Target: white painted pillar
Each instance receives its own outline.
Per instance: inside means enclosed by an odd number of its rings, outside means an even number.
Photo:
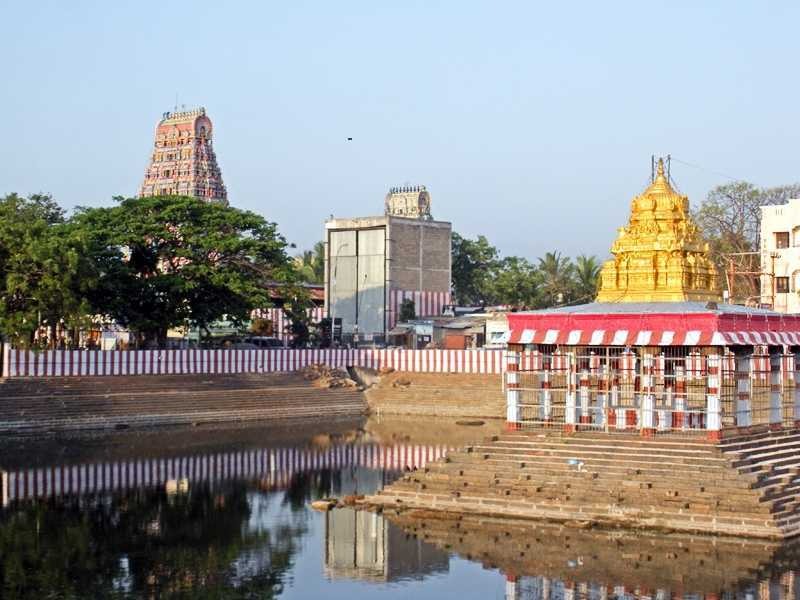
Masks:
[[[592,422],[592,416],[589,408],[590,406],[589,372],[586,370],[582,370],[579,380],[579,390],[580,406],[579,421],[583,424],[588,424]]]
[[[749,427],[752,423],[751,399],[750,394],[752,377],[751,376],[751,367],[752,361],[747,357],[741,356],[736,358],[737,386],[736,415],[736,423],[737,427]],[[798,401],[796,398],[796,406]]]
[[[707,371],[708,369],[706,396],[707,401],[706,408],[706,424],[708,439],[714,441],[719,441],[721,438],[721,414],[720,391],[720,377],[721,357],[718,355],[710,355],[707,359]]]
[[[654,399],[653,392],[654,385],[653,378],[653,371],[654,359],[652,354],[647,353],[642,358],[641,389],[641,417],[640,421],[641,425],[641,434],[645,436],[653,435],[655,431]]]
[[[686,411],[687,407],[686,389],[686,374],[684,366],[675,366],[675,393],[673,419],[673,428],[680,429],[685,429],[687,425]]]
[[[575,371],[570,356],[570,367],[567,374],[567,388],[565,400],[565,431],[570,432],[575,431],[577,422],[577,374]]]
[[[782,424],[781,407],[781,396],[782,384],[781,377],[780,356],[773,356],[769,356],[770,374],[770,402],[769,419],[770,427],[780,427]]]
[[[508,351],[506,354],[506,370],[505,374],[506,386],[507,416],[506,414],[507,425],[515,427],[519,425],[520,419],[520,409],[519,405],[520,401],[519,378],[519,362],[520,356],[518,352]]]
[[[797,369],[800,365],[800,362],[795,359],[795,375],[794,380],[795,384],[794,397],[794,421],[795,427],[800,427],[800,377],[798,377]]]
[[[660,430],[665,430],[675,426],[675,397],[673,384],[665,387],[664,392],[664,400],[667,408],[659,411],[660,417],[658,428]]]
[[[620,398],[619,375],[614,375],[612,381],[611,394],[610,392],[612,410],[614,411],[616,429],[621,430],[626,429],[626,410],[620,407]]]
[[[6,378],[10,376],[11,347],[9,342],[8,344],[7,342],[3,344],[2,353],[3,351],[3,366],[2,377]]]
[[[519,589],[517,583],[517,578],[512,575],[508,574],[506,576],[505,596],[505,600],[520,600]]]
[[[790,389],[795,393],[797,383],[795,380],[795,358],[794,354],[790,353],[788,347],[784,346],[781,358],[781,409],[782,425],[787,426],[794,426],[796,412],[795,407],[796,400],[793,401],[788,390]]]
[[[549,369],[542,371],[540,410],[540,418],[545,421],[550,420],[552,413],[552,398],[550,376],[551,372]]]

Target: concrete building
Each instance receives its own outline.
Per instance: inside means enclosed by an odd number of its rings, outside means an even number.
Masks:
[[[786,313],[800,313],[800,246],[800,199],[790,199],[787,204],[761,207],[761,224],[760,228],[761,246],[761,305],[772,307],[776,311]]]
[[[139,193],[140,197],[163,195],[177,195],[190,196],[209,201],[227,203],[227,194],[212,145],[212,124],[203,107],[194,110],[164,113],[156,128],[153,151]]]
[[[413,300],[416,316],[439,315],[450,300],[451,262],[451,223],[433,220],[430,214],[430,194],[421,187],[392,188],[386,200],[386,214],[381,216],[352,218],[332,218],[325,223],[325,305],[327,317],[341,319],[343,339],[381,343],[398,319],[402,302],[407,299]]]

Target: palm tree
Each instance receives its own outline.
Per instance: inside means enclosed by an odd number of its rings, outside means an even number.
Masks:
[[[568,257],[563,257],[557,252],[547,252],[544,257],[538,259],[538,268],[542,278],[542,295],[546,306],[552,306],[569,301],[574,267]]]
[[[320,241],[316,243],[313,250],[306,250],[294,257],[295,266],[301,278],[305,283],[320,284],[324,282],[324,243]]]
[[[314,256],[312,251],[305,251],[294,257],[294,264],[300,280],[306,283],[314,283],[315,275],[313,267],[313,260]]]
[[[596,256],[591,256],[579,255],[576,260],[574,269],[575,287],[575,299],[584,302],[591,302],[596,297],[601,266]]]

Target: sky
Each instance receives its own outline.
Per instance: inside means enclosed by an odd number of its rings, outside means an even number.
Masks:
[[[606,257],[617,228],[626,222],[631,200],[649,181],[651,155],[673,155],[672,178],[695,205],[715,186],[737,179],[768,187],[800,181],[797,158],[800,38],[800,3],[727,1],[617,2],[488,2],[454,1],[354,2],[256,1],[18,2],[0,0],[0,194],[47,192],[65,207],[111,205],[115,195],[135,196],[152,149],[154,128],[163,111],[204,105],[214,124],[214,144],[231,205],[263,214],[301,251],[321,238],[325,218],[381,214],[389,186],[424,183],[431,193],[434,218],[452,222],[455,230],[469,238],[483,233],[504,254],[535,259],[549,251]]]

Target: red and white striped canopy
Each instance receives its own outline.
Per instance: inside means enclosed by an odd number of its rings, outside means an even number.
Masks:
[[[548,344],[580,346],[703,346],[800,345],[800,316],[781,314],[763,310],[731,305],[710,306],[702,303],[685,302],[681,303],[623,304],[591,304],[552,310],[523,313],[510,313],[508,317],[510,330],[509,344]]]

